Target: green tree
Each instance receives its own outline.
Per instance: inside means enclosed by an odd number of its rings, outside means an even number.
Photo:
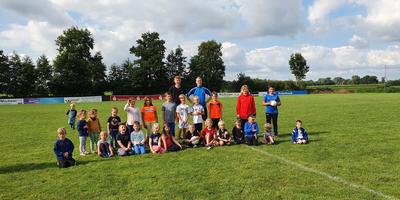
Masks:
[[[183,56],[183,49],[179,46],[174,50],[176,51],[171,51],[167,56],[166,61],[167,59],[165,66],[166,64],[167,77],[169,81],[173,80],[173,79],[176,75],[180,75],[184,80],[187,75],[187,72],[185,63],[186,61],[186,57]]]
[[[91,61],[89,67],[90,74],[90,78],[92,89],[92,94],[98,95],[102,95],[105,89],[106,85],[106,79],[105,81],[106,76],[105,74],[106,68],[105,64],[102,62],[103,58],[100,52],[96,52],[96,53],[91,59]]]
[[[10,74],[12,74],[12,76],[10,76],[10,83],[8,87],[8,94],[12,94],[15,97],[25,97],[32,96],[34,92],[35,80],[35,73],[34,69],[35,67],[32,61],[29,57],[25,57],[21,58],[18,54],[14,52],[9,61],[10,65]]]
[[[343,85],[345,83],[345,79],[341,77],[335,77],[333,80],[336,85]]]
[[[292,53],[289,60],[290,69],[295,77],[296,79],[296,84],[297,84],[304,79],[305,79],[306,75],[306,74],[309,70],[309,65],[308,67],[307,62],[303,56],[299,53]]]
[[[354,84],[360,84],[361,83],[361,79],[360,76],[356,75],[353,75],[351,79],[351,83]]]
[[[8,56],[4,55],[3,51],[1,49],[0,52],[0,94],[7,94],[8,90],[7,88],[8,88],[10,81],[10,67],[9,60]]]
[[[140,92],[147,93],[152,93],[161,92],[167,88],[169,84],[167,77],[166,70],[163,60],[166,49],[164,45],[165,45],[165,41],[159,38],[159,33],[155,32],[147,32],[142,34],[141,39],[136,40],[136,44],[130,48],[130,53],[135,55],[136,59],[133,64],[139,68],[135,70],[138,74],[135,78],[137,84],[141,85]]]
[[[54,78],[52,86],[52,92],[57,95],[67,95],[69,96],[86,95],[91,92],[92,85],[91,76],[91,62],[92,60],[91,51],[94,45],[94,40],[89,30],[87,29],[80,29],[76,27],[73,27],[63,31],[65,32],[56,39],[56,44],[58,47],[58,53],[54,61]]]
[[[220,91],[223,83],[223,78],[225,75],[225,67],[224,63],[222,59],[222,53],[221,51],[222,47],[221,43],[217,43],[217,42],[213,40],[203,42],[199,45],[198,50],[198,54],[194,56],[190,59],[189,70],[190,75],[189,76],[193,81],[195,77],[200,76],[203,80],[203,84],[212,90]]]
[[[36,64],[35,73],[36,78],[35,85],[35,91],[37,95],[44,96],[48,96],[50,92],[50,81],[51,83],[53,73],[52,68],[48,59],[45,55],[41,55],[37,60]]]
[[[248,85],[248,87],[252,90],[253,90],[254,82],[252,78],[248,76],[245,75],[245,73],[240,72],[242,73],[237,74],[237,80],[234,80],[232,84],[233,84],[233,89],[234,87],[235,92],[239,92],[242,85]]]

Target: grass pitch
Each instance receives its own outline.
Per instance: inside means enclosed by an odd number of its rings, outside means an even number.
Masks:
[[[126,199],[130,198],[159,199],[377,199],[400,198],[400,136],[399,132],[400,106],[400,94],[336,94],[326,95],[282,96],[282,105],[279,109],[279,127],[280,137],[276,146],[262,145],[252,148],[242,145],[219,147],[207,151],[205,148],[187,149],[181,152],[158,155],[147,154],[142,156],[118,157],[107,159],[101,159],[92,154],[85,157],[78,156],[78,140],[77,133],[67,128],[67,135],[75,144],[74,156],[80,166],[58,170],[52,149],[58,127],[67,126],[66,112],[68,107],[66,104],[0,106],[0,164],[0,199]],[[122,110],[125,102],[77,103],[77,109],[97,108],[104,129],[112,106],[116,106],[120,109],[119,116],[125,121],[126,113]],[[295,124],[295,119],[301,119],[310,136],[311,141],[310,145],[293,145],[290,141],[290,133]],[[224,105],[223,119],[227,122],[228,130],[232,128],[235,117],[236,98],[221,99]],[[257,108],[257,121],[261,126],[265,121],[264,107],[260,106],[262,100],[259,96],[256,100]],[[136,105],[142,107],[142,102],[138,101]],[[159,109],[161,102],[156,102]]]

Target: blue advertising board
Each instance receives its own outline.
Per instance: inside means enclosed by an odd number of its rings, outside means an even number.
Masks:
[[[57,97],[55,98],[40,98],[40,102],[41,104],[45,104],[60,103],[64,103],[64,98],[62,97]]]

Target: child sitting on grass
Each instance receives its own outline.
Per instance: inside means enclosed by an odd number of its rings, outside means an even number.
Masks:
[[[140,124],[138,121],[134,121],[133,124],[133,131],[132,131],[130,136],[132,145],[132,151],[133,151],[135,155],[140,155],[145,153],[145,138],[144,134],[140,128]]]
[[[226,145],[230,145],[231,143],[231,139],[230,135],[225,127],[225,122],[223,120],[219,120],[218,125],[219,128],[217,132],[217,137],[218,145],[222,146]]]
[[[264,132],[262,142],[264,144],[269,144],[274,145],[275,143],[273,139],[273,135],[274,136],[272,132],[272,125],[270,123],[266,123],[265,125],[264,123]]]
[[[302,126],[302,122],[301,120],[297,120],[296,123],[296,127],[293,129],[292,134],[292,142],[295,144],[305,144],[309,143],[308,135],[306,131]]]
[[[193,124],[189,124],[188,127],[188,131],[186,132],[184,141],[187,146],[190,147],[196,148],[200,141],[200,137],[199,132],[198,132]]]
[[[129,156],[131,153],[131,145],[130,136],[127,132],[127,127],[123,124],[122,123],[119,127],[119,132],[117,136],[116,135],[117,145],[118,149],[117,152],[119,156]]]
[[[114,155],[112,147],[110,143],[109,144],[107,140],[107,136],[106,132],[102,131],[101,133],[100,131],[100,139],[97,143],[97,153],[99,157],[108,158],[108,157],[112,157]]]
[[[75,160],[72,157],[72,155],[74,148],[72,141],[65,137],[66,133],[66,129],[64,128],[58,128],[57,131],[58,137],[59,139],[55,142],[54,147],[54,152],[56,156],[58,166],[61,168],[66,168],[72,166],[76,164]]]
[[[154,154],[161,153],[165,153],[166,150],[162,147],[161,142],[162,142],[161,140],[160,127],[158,123],[154,123],[152,129],[152,133],[149,138],[149,143],[150,151]]]
[[[209,117],[207,120],[206,118],[205,125],[206,126],[202,131],[202,139],[203,137],[204,145],[208,148],[206,149],[210,149],[217,144],[216,139],[216,130],[212,128],[212,121]]]
[[[258,145],[258,137],[257,135],[259,131],[258,125],[255,121],[255,117],[254,116],[250,116],[248,119],[248,122],[246,122],[244,127],[244,131],[246,134],[246,139],[247,145],[251,146],[252,145]]]
[[[232,132],[233,138],[236,144],[241,144],[245,143],[244,137],[244,133],[242,128],[241,125],[241,120],[239,119],[238,118],[235,122],[235,126],[233,127]]]
[[[176,139],[172,136],[169,128],[167,124],[164,124],[161,139],[162,137],[162,146],[165,150],[166,151],[178,151],[182,149],[182,147]]]

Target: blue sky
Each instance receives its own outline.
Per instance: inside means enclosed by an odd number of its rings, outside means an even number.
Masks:
[[[291,53],[300,52],[306,58],[311,69],[306,79],[341,76],[349,79],[353,74],[383,76],[383,65],[393,66],[388,79],[400,79],[400,15],[400,1],[392,0],[338,0],[334,1],[324,0],[280,0],[177,0],[173,1],[151,0],[146,1],[112,0],[39,0],[33,1],[11,0],[1,0],[0,5],[0,48],[7,53],[15,51],[20,54],[29,56],[35,59],[43,53],[53,60],[57,52],[54,41],[63,30],[73,26],[86,27],[91,31],[95,40],[95,51],[101,51],[107,65],[122,63],[125,58],[134,58],[129,53],[129,49],[144,31],[157,31],[165,41],[169,52],[179,45],[183,47],[185,55],[189,57],[195,55],[200,41],[214,39],[223,44],[223,57],[226,67],[226,80],[233,80],[240,71],[257,78],[280,79],[294,79],[288,68],[288,59]]]

